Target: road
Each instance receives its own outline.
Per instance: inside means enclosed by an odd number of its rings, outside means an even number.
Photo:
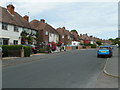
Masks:
[[[3,68],[3,81],[3,88],[94,88],[95,86],[100,73],[102,72],[104,64],[105,64],[106,60],[106,58],[97,58],[96,55],[97,50],[96,49],[92,49],[90,50],[75,50],[68,52],[70,53],[61,54],[49,55],[49,57],[41,59],[37,59],[41,57],[41,56],[38,55],[36,61],[20,64],[15,65]],[[32,57],[28,58],[26,59],[31,59]],[[34,58],[35,60],[35,57]]]

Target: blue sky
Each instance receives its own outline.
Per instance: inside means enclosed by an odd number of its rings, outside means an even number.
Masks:
[[[103,39],[114,38],[116,38],[118,35],[118,3],[116,2],[34,2],[31,0],[30,2],[26,0],[27,1],[24,1],[18,2],[14,0],[12,2],[15,7],[15,10],[20,14],[23,16],[29,13],[30,19],[31,20],[36,19],[40,20],[41,19],[45,19],[47,23],[51,25],[55,28],[61,27],[65,26],[67,30],[77,29],[76,30],[80,33],[78,34],[83,34],[88,33],[88,35],[92,35]],[[11,1],[3,2],[5,0],[3,0],[0,6],[6,7]]]

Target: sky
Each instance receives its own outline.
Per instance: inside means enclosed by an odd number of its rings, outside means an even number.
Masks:
[[[23,16],[25,15],[29,15],[30,21],[34,19],[39,19],[37,20],[44,19],[45,19],[46,23],[47,23],[54,27],[55,29],[61,27],[66,27],[67,31],[68,29],[69,31],[74,29],[78,31],[79,34],[85,34],[92,35],[99,38],[103,39],[116,38],[118,35],[118,4],[117,0],[110,0],[105,2],[105,0],[99,0],[102,2],[100,2],[97,0],[92,0],[94,1],[89,0],[89,3],[88,0],[81,1],[79,0],[41,0],[0,0],[0,6],[5,7],[9,4],[13,4],[15,7],[15,11],[19,13],[19,14]]]

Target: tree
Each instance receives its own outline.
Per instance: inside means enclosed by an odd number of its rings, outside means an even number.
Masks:
[[[102,45],[102,42],[101,41],[97,41],[95,42],[99,45]]]
[[[120,38],[115,38],[117,39],[108,39],[110,40],[114,43],[112,44],[118,44],[120,47]]]
[[[71,30],[71,32],[76,32],[78,34],[77,30],[73,29],[75,30]]]

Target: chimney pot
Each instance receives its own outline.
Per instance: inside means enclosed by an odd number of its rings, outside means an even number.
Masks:
[[[39,20],[44,23],[45,23],[45,20],[43,19]]]
[[[29,21],[29,16],[25,15],[23,18],[27,21]]]
[[[13,15],[14,15],[14,11],[15,7],[11,4],[10,4],[7,6],[7,10]]]

